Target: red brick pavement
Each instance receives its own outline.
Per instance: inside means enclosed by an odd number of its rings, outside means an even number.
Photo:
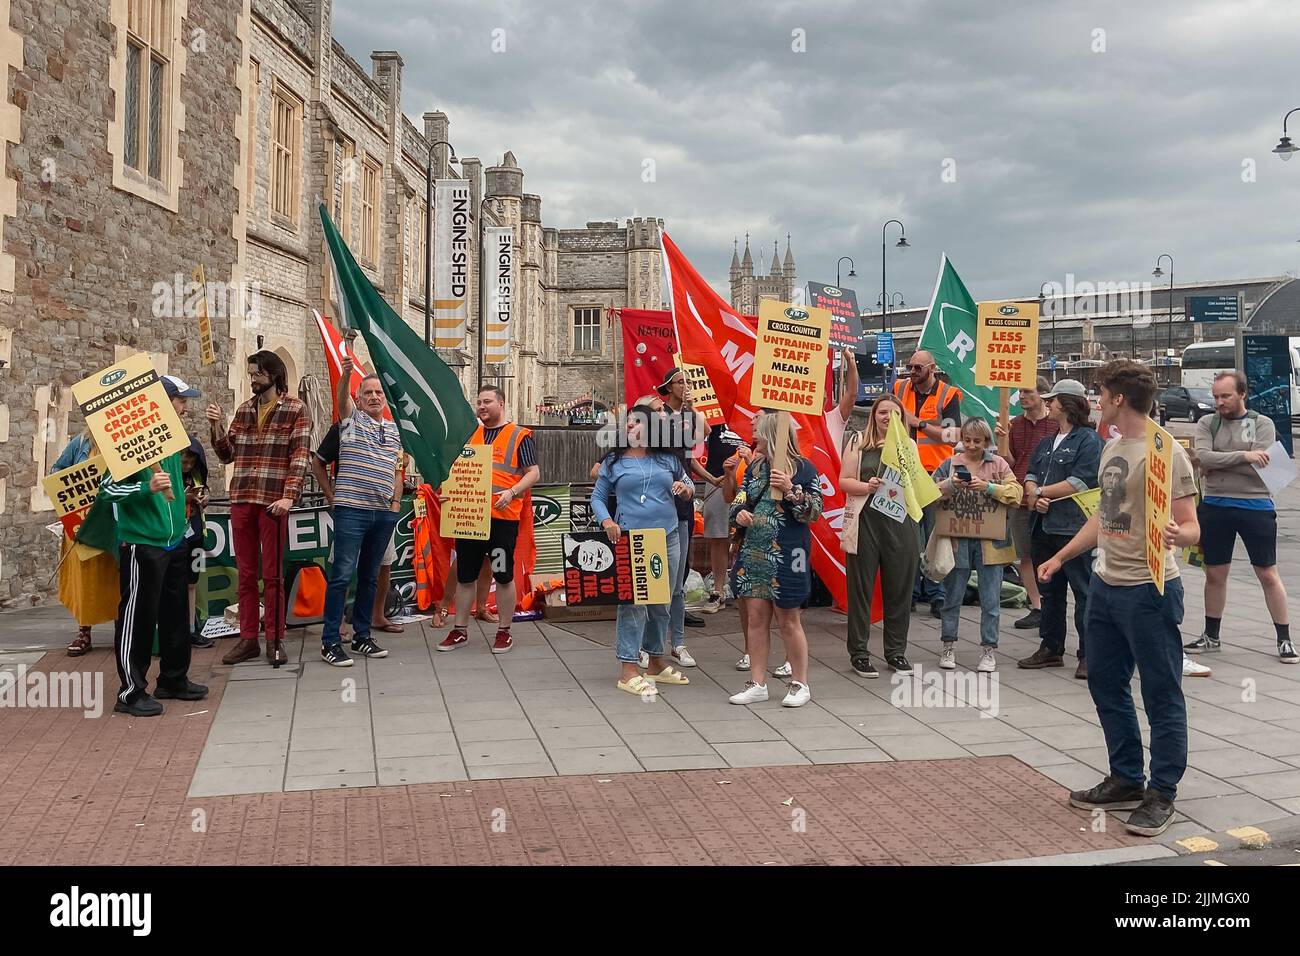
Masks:
[[[196,652],[191,676],[212,686],[210,699],[193,705],[171,700],[161,718],[142,720],[108,715],[92,720],[72,710],[0,710],[0,865],[25,864],[525,864],[962,864],[1138,845],[1144,841],[1117,832],[1093,833],[1088,814],[1064,806],[1065,789],[1012,757],[517,779],[188,799],[186,794],[226,682],[216,649]],[[49,654],[36,668],[106,672],[104,690],[110,704],[118,683],[108,651],[98,651],[77,660]]]

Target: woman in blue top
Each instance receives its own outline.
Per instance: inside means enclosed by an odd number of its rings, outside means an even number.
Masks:
[[[617,543],[625,529],[664,529],[666,538],[670,581],[678,580],[681,559],[677,516],[673,497],[692,498],[693,485],[686,477],[679,458],[668,450],[658,450],[657,433],[661,414],[647,404],[637,404],[627,416],[625,428],[618,435],[618,447],[606,455],[601,464],[591,502],[594,515],[606,533],[611,544]],[[689,679],[670,665],[665,646],[669,623],[669,605],[618,605],[616,650],[621,667],[618,689],[644,697],[657,696],[656,684],[689,684]],[[648,653],[650,663],[644,676],[638,671],[641,651]],[[611,498],[616,498],[616,515],[610,512]],[[596,561],[600,556],[587,556]]]

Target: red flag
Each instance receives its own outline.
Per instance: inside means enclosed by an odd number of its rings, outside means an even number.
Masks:
[[[339,415],[335,400],[338,382],[342,372],[342,358],[350,352],[346,341],[329,320],[323,317],[316,309],[312,313],[321,334],[330,382],[330,395],[333,412],[332,421],[339,421]],[[369,371],[367,366],[362,362],[353,349],[350,354],[353,360],[353,368],[349,391],[354,401],[362,380]],[[382,414],[385,419],[393,421],[391,413],[386,403]]]

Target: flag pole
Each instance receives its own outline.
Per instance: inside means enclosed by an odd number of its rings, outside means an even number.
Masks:
[[[485,350],[484,345],[484,285],[483,281],[484,271],[483,264],[484,214],[487,201],[485,197],[480,203],[478,214],[477,245],[478,289],[476,316],[477,330],[477,389],[482,390],[484,381]]]

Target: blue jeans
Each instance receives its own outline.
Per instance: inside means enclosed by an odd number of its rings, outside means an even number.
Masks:
[[[1183,651],[1180,630],[1184,609],[1182,580],[1166,580],[1163,598],[1152,584],[1122,587],[1111,586],[1093,575],[1088,602],[1088,684],[1106,740],[1111,775],[1131,784],[1142,785],[1145,780],[1142,740],[1131,691],[1131,680],[1135,665],[1138,671],[1143,704],[1150,724],[1150,786],[1173,800],[1187,764],[1188,732],[1185,699],[1181,688]]]
[[[980,642],[982,646],[997,648],[1001,591],[1004,572],[1003,565],[985,566],[982,556],[983,540],[968,538],[952,538],[955,567],[946,577],[943,586],[945,595],[942,613],[941,637],[944,642],[957,641],[960,614],[971,570],[978,570],[978,588],[981,608],[980,629]]]
[[[1046,584],[1039,583],[1041,602],[1040,638],[1043,647],[1056,655],[1063,655],[1066,644],[1066,611],[1067,591],[1072,591],[1074,596],[1074,622],[1079,640],[1077,657],[1081,660],[1085,659],[1085,647],[1088,595],[1092,574],[1093,552],[1086,552],[1064,563],[1060,571]],[[1073,536],[1050,534],[1035,529],[1031,541],[1032,560],[1035,570],[1067,545]]]
[[[329,576],[325,605],[322,644],[327,646],[340,644],[340,631],[349,585],[354,574],[358,577],[352,619],[355,642],[370,636],[377,577],[381,560],[398,518],[395,512],[356,508],[338,505],[333,510],[334,532],[334,557]]]
[[[645,650],[650,656],[664,656],[666,651],[665,640],[669,629],[670,605],[619,605],[617,609],[616,634],[616,652],[619,660],[626,663],[638,662],[640,651]],[[670,582],[678,579],[682,565],[679,534],[668,532],[666,536]]]
[[[918,567],[913,590],[913,602],[931,604],[945,601],[945,584],[932,581],[923,574]],[[920,551],[924,552],[935,525],[937,502],[923,509],[923,517],[918,526],[920,531]]]
[[[679,521],[677,538],[680,558],[679,563],[679,571],[673,573],[674,586],[670,611],[671,634],[673,647],[680,647],[684,645],[685,610],[684,583],[687,572],[685,559],[688,553],[691,531],[690,523],[686,521]],[[670,533],[666,536],[670,539],[674,536]]]

